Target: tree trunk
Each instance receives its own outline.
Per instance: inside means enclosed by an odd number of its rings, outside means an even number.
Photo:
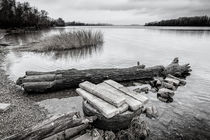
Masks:
[[[73,113],[66,114],[60,115],[56,115],[40,123],[35,126],[29,127],[31,128],[26,129],[19,133],[8,137],[3,140],[29,140],[33,139],[34,140],[38,140],[42,139],[47,138],[54,135],[59,134],[66,130],[67,135],[68,134],[71,132],[67,131],[74,127],[76,128],[72,134],[73,134],[77,133],[75,132],[76,130],[81,131],[81,129],[77,129],[77,125],[78,126],[85,124],[87,124],[90,122],[94,122],[92,121],[96,119],[96,117],[91,117],[84,119],[78,117],[78,113],[77,112]]]
[[[172,63],[168,66],[167,67],[161,66],[157,66],[146,68],[141,67],[143,66],[136,66],[128,68],[114,69],[96,69],[80,70],[74,69],[64,70],[60,70],[49,72],[39,72],[27,71],[25,76],[20,78],[17,80],[17,84],[22,86],[26,92],[31,93],[36,93],[36,92],[40,93],[53,91],[57,90],[68,89],[78,87],[79,83],[86,81],[88,81],[97,84],[103,82],[104,80],[111,79],[118,82],[126,81],[139,80],[148,79],[152,79],[159,76],[164,77],[168,74],[181,76],[185,74],[190,72],[190,68],[189,64],[183,65],[179,65],[177,61],[178,61],[178,58],[175,58]]]

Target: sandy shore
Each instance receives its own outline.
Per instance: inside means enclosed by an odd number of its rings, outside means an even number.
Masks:
[[[3,113],[0,113],[0,139],[2,139],[7,136],[17,133],[22,130],[32,125],[35,125],[36,123],[45,119],[47,114],[47,111],[41,108],[37,105],[36,105],[34,101],[25,96],[22,90],[16,86],[14,82],[10,81],[5,74],[5,71],[0,67],[0,103],[9,103],[11,104],[10,109]],[[0,66],[3,62],[4,57],[6,52],[5,49],[4,49],[0,47]]]

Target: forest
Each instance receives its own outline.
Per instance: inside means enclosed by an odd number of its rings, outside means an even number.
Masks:
[[[177,19],[173,19],[167,20],[158,21],[154,22],[146,23],[145,26],[210,26],[210,18],[207,16],[197,16],[193,17],[181,17]]]
[[[97,24],[89,23],[78,22],[72,21],[74,22],[66,22],[65,25],[68,26],[114,26],[112,24],[104,23],[95,23]]]
[[[40,10],[35,7],[29,6],[31,5],[27,2],[22,2],[24,3],[18,2],[15,1],[17,0],[0,0],[0,28],[32,28],[36,29],[45,28],[53,26],[63,26],[65,25],[65,21],[63,19],[59,18],[56,20],[53,19],[48,16],[48,12],[44,10]]]

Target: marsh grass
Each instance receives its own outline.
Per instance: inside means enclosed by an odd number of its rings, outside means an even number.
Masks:
[[[61,32],[57,35],[52,36],[45,39],[39,42],[39,43],[29,47],[29,46],[26,48],[24,50],[40,52],[57,51],[61,51],[73,49],[89,47],[96,46],[101,46],[103,43],[103,35],[101,31],[83,30],[79,30],[77,31],[65,32]]]

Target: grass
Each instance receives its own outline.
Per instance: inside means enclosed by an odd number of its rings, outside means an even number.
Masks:
[[[98,31],[86,30],[80,30],[76,31],[66,32],[61,32],[57,35],[50,37],[41,41],[37,44],[30,46],[30,45],[27,47],[22,50],[24,50],[40,52],[57,51],[61,51],[73,49],[89,47],[94,46],[99,46],[103,44],[103,36],[102,32]]]

